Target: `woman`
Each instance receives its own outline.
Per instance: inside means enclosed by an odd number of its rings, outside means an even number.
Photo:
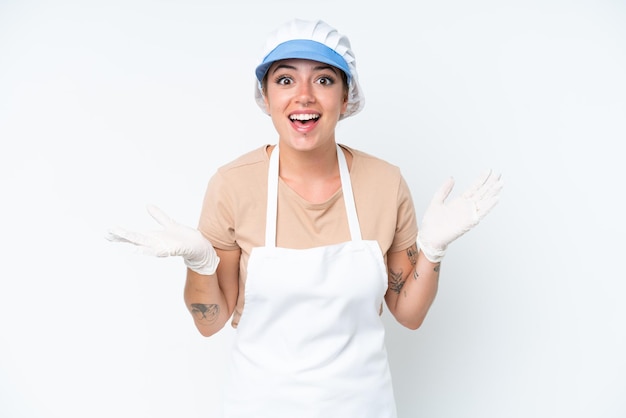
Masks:
[[[384,340],[384,329],[380,316],[384,303],[396,319],[411,330],[420,327],[436,295],[440,263],[448,244],[477,224],[497,202],[502,181],[489,172],[462,196],[445,203],[454,183],[449,179],[435,195],[422,221],[419,237],[413,203],[406,183],[396,166],[336,142],[335,129],[339,120],[358,113],[364,104],[349,39],[322,21],[293,20],[279,28],[269,37],[265,57],[256,69],[256,99],[261,109],[270,115],[279,137],[276,146],[264,145],[219,168],[208,184],[198,229],[182,226],[153,206],[148,210],[164,229],[144,234],[119,229],[110,231],[109,239],[135,244],[145,252],[159,256],[182,256],[188,268],[184,299],[201,334],[209,337],[220,330],[231,319],[237,330],[229,382],[225,383],[225,417],[396,417],[396,411]]]

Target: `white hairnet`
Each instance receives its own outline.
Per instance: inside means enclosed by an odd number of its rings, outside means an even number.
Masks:
[[[343,35],[323,21],[319,20],[310,21],[298,19],[294,19],[280,26],[268,36],[263,57],[255,72],[257,79],[255,90],[255,99],[260,108],[268,114],[264,101],[261,83],[267,71],[273,62],[283,59],[296,58],[309,59],[326,63],[341,69],[346,73],[348,80],[348,105],[345,113],[341,115],[340,119],[356,114],[364,107],[364,98],[358,80],[355,57],[351,49],[350,42],[347,36]]]

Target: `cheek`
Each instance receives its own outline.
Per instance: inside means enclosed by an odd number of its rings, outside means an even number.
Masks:
[[[266,108],[270,111],[281,112],[285,110],[289,105],[293,99],[292,94],[288,92],[283,92],[279,90],[269,88],[267,91],[267,93],[264,97],[264,101]]]
[[[279,105],[280,101],[280,97],[278,95],[277,97],[275,93],[266,90],[266,92],[263,98],[266,108],[271,115],[273,109],[275,110],[277,105]]]

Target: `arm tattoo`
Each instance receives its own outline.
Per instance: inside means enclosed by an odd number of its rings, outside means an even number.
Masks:
[[[220,310],[219,305],[215,304],[204,304],[194,303],[190,305],[191,307],[191,312],[194,317],[198,320],[210,323],[212,323],[216,321],[219,315]]]
[[[417,262],[417,256],[418,254],[417,247],[415,244],[413,245],[407,249],[407,254],[409,258],[410,262],[412,266],[415,266]]]
[[[402,272],[397,273],[390,269],[389,272],[389,286],[391,290],[398,294],[399,294],[401,290],[405,283],[405,281],[402,276]]]
[[[413,278],[416,280],[418,280],[419,276],[417,269],[414,271]],[[433,268],[434,272],[435,272],[439,273],[440,269],[440,264],[438,264]]]

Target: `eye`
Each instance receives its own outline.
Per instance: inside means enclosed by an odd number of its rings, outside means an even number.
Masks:
[[[335,83],[335,79],[333,77],[327,76],[322,76],[317,79],[317,83],[328,86],[332,85]]]
[[[283,75],[281,76],[276,77],[275,82],[276,84],[283,85],[288,85],[292,83],[294,81],[288,76]]]

